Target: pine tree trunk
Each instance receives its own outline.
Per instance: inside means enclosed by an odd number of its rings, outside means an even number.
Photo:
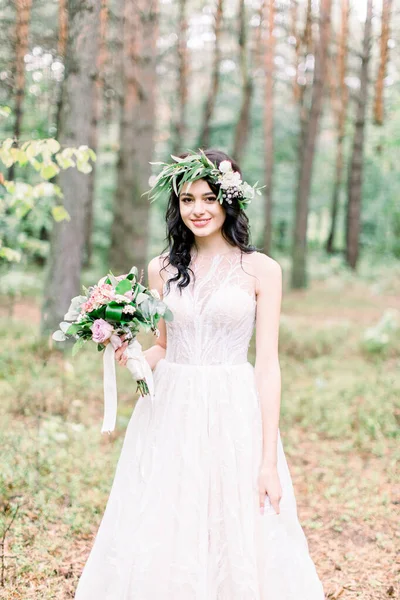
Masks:
[[[92,118],[95,74],[98,39],[100,4],[95,0],[68,0],[69,28],[66,56],[66,70],[63,85],[63,98],[58,139],[62,147],[88,145],[90,138],[90,129]],[[55,330],[69,306],[71,298],[79,294],[82,257],[84,242],[85,215],[89,199],[89,178],[75,169],[70,169],[59,173],[59,182],[64,194],[63,203],[71,218],[69,222],[54,223],[51,238],[47,279],[45,288],[41,327],[43,333]]]
[[[68,37],[68,0],[59,0],[58,9],[58,53],[65,63],[65,59]],[[62,108],[63,85],[61,82],[58,86],[57,95],[55,120],[57,132],[58,134],[60,127],[61,112]]]
[[[259,19],[259,24],[257,28],[252,27],[253,35],[249,38],[247,30],[248,25],[246,16],[247,14],[245,0],[239,0],[239,35],[238,39],[239,51],[239,58],[242,81],[242,90],[241,103],[238,120],[235,129],[235,134],[232,155],[239,164],[243,160],[251,129],[251,107],[254,90],[254,82],[255,72],[260,64],[260,57],[262,53],[261,43],[262,41],[262,22],[264,11],[265,0],[262,2],[258,11]]]
[[[253,90],[253,79],[251,76],[248,58],[248,37],[247,33],[246,10],[245,0],[239,0],[239,34],[238,38],[239,52],[239,59],[242,81],[242,94],[241,105],[239,113],[239,117],[236,125],[234,143],[232,153],[233,158],[240,163],[243,156],[249,133],[250,121],[250,113],[251,101]]]
[[[178,41],[177,45],[178,57],[178,111],[175,129],[175,137],[173,150],[175,154],[182,152],[187,128],[186,118],[188,95],[188,73],[189,67],[187,41],[187,37],[188,23],[186,14],[187,6],[187,0],[179,0],[178,35]]]
[[[111,233],[110,266],[115,273],[127,273],[134,264],[140,270],[146,268],[150,205],[148,196],[142,194],[148,190],[151,171],[150,163],[154,150],[155,97],[156,77],[156,47],[158,16],[158,6],[156,0],[139,0],[135,3],[127,2],[125,6],[124,25],[124,89],[120,128],[120,146],[117,170],[117,186],[114,207],[114,216]]]
[[[357,102],[354,134],[348,182],[348,196],[346,222],[346,260],[348,264],[352,269],[356,269],[359,253],[359,241],[361,222],[362,181],[363,171],[363,157],[366,119],[366,112],[368,92],[368,78],[369,64],[371,56],[373,0],[368,0],[367,7],[367,14],[365,24],[360,73],[360,85]]]
[[[217,5],[215,19],[215,29],[214,27],[215,41],[213,63],[210,89],[206,100],[201,131],[199,138],[199,147],[206,149],[210,143],[210,126],[215,107],[220,81],[220,73],[221,51],[220,42],[223,14],[223,0],[218,0]]]
[[[304,29],[301,37],[297,30],[297,23],[298,7],[297,0],[292,0],[291,15],[291,26],[292,34],[295,39],[295,63],[296,75],[293,84],[293,93],[295,102],[299,104],[301,112],[306,112],[304,105],[304,99],[306,88],[306,81],[300,82],[302,76],[303,78],[305,73],[301,74],[299,67],[301,61],[305,59],[306,55],[310,54],[314,54],[312,27],[312,0],[307,0],[307,4],[306,11]],[[305,118],[303,114],[302,118]]]
[[[98,149],[99,127],[99,123],[102,117],[103,107],[104,79],[105,74],[104,72],[107,59],[107,44],[106,39],[108,20],[108,0],[101,0],[100,19],[99,46],[96,64],[97,68],[97,77],[95,83],[95,90],[93,102],[93,108],[89,146],[97,153]],[[93,216],[95,197],[95,189],[97,168],[97,164],[94,162],[92,171],[88,174],[89,182],[89,201],[85,217],[85,236],[83,266],[86,267],[91,263],[92,253],[92,245],[91,241],[93,225]]]
[[[58,22],[59,26],[58,35],[58,45],[57,49],[58,53],[61,57],[65,57],[68,33],[68,17],[67,0],[58,0],[58,16],[59,20]]]
[[[274,10],[274,0],[267,0],[266,4],[267,12],[266,18],[267,28],[265,46],[265,88],[264,111],[264,144],[265,166],[265,221],[263,241],[263,251],[268,254],[271,252],[272,240],[272,222],[273,200],[273,178],[274,156],[274,100],[273,95],[274,61],[275,47],[274,24],[275,17]]]
[[[293,246],[292,251],[292,265],[291,284],[293,288],[304,288],[307,284],[306,258],[307,242],[307,224],[312,173],[318,128],[322,107],[324,83],[326,72],[327,57],[330,31],[330,20],[332,0],[321,0],[320,14],[319,40],[315,59],[314,76],[310,111],[307,125],[304,130],[299,149],[299,173],[297,190]]]
[[[335,89],[334,109],[336,113],[337,121],[337,149],[335,171],[335,175],[331,205],[331,219],[330,230],[327,242],[326,249],[328,253],[333,253],[339,205],[340,191],[342,186],[344,159],[344,150],[345,130],[348,101],[348,89],[345,81],[347,65],[348,46],[347,48],[349,15],[349,0],[341,0],[341,32],[339,42],[338,71],[338,85]]]
[[[390,35],[390,21],[392,5],[392,0],[383,0],[382,9],[381,38],[380,36],[380,60],[376,85],[374,108],[374,120],[376,125],[383,125],[384,117],[384,106],[383,95],[384,83],[389,55],[389,50],[388,43]]]
[[[23,106],[25,91],[25,63],[24,58],[28,50],[29,29],[32,0],[16,0],[16,18],[15,41],[15,71],[14,75],[15,79],[15,103],[14,110],[15,114],[14,129],[14,138],[18,141],[20,137],[23,117]],[[13,180],[15,175],[15,168],[13,164],[9,169],[8,176],[9,180]]]

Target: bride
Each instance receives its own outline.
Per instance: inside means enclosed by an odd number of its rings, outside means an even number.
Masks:
[[[146,396],[138,399],[128,426],[106,509],[76,590],[75,600],[323,600],[324,594],[297,515],[296,500],[280,436],[279,425],[281,375],[278,354],[278,338],[283,276],[278,262],[251,246],[248,219],[244,210],[259,190],[243,182],[239,167],[228,155],[216,150],[185,154],[164,165],[152,189],[153,200],[166,193],[170,194],[166,218],[168,249],[148,264],[148,282],[173,312],[174,320],[160,323],[158,339],[144,354],[153,371],[155,398],[153,411]],[[248,361],[247,354],[254,327],[256,335],[255,367]],[[126,365],[126,340],[114,356],[121,365]]]

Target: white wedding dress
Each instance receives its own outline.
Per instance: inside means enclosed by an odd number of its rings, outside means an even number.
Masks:
[[[181,297],[175,283],[168,294],[164,285],[164,300],[174,313],[174,320],[167,323],[167,351],[154,370],[155,397],[153,409],[148,397],[140,397],[130,419],[106,509],[76,591],[75,600],[324,600],[323,589],[310,556],[306,539],[298,519],[294,492],[280,437],[278,441],[278,469],[283,492],[278,516],[267,500],[264,516],[259,512],[257,480],[262,448],[262,421],[253,365],[246,358],[255,322],[255,279],[245,267],[249,257],[237,250],[194,261],[195,282],[183,289]]]

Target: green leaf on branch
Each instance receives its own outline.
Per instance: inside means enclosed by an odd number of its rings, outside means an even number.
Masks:
[[[56,222],[60,222],[64,220],[70,221],[71,219],[70,215],[62,205],[58,205],[53,207],[52,207],[51,211],[54,219]]]
[[[46,141],[47,147],[49,151],[53,154],[55,154],[59,151],[61,147],[59,143],[56,139],[52,138],[48,138]]]
[[[86,161],[77,160],[76,166],[78,170],[79,171],[85,174],[87,174],[91,172],[92,170],[92,166]]]
[[[57,154],[55,158],[60,168],[64,170],[75,166],[75,161],[71,158],[70,157],[66,157],[62,154]]]
[[[47,179],[47,180],[52,178],[60,172],[60,169],[55,163],[51,162],[49,163],[41,166],[40,174],[42,178]]]
[[[0,106],[0,117],[5,118],[7,118],[11,113],[11,111],[10,107],[6,106]]]
[[[8,261],[9,262],[20,262],[21,260],[21,254],[17,251],[7,247],[1,247],[0,250],[0,258],[2,258]]]

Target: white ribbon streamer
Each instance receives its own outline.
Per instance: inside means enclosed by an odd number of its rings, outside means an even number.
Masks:
[[[118,336],[113,335],[110,340],[105,349],[103,357],[104,379],[104,417],[101,432],[106,432],[111,433],[115,427],[117,412],[117,390],[115,364],[115,351],[122,343]],[[154,399],[154,383],[152,370],[143,353],[141,344],[134,338],[129,342],[124,354],[128,356],[127,367],[136,381],[145,379],[148,387],[151,404],[151,412],[153,411]]]
[[[110,434],[115,428],[117,409],[117,391],[115,365],[115,351],[112,343],[108,343],[104,351],[103,358],[104,381],[103,379],[104,395],[104,415],[101,433],[107,432]]]

